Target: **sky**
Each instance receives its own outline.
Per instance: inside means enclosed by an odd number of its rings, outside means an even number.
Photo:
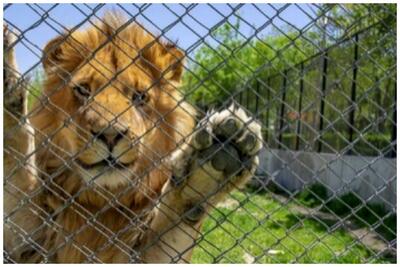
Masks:
[[[237,20],[233,13],[239,14],[243,20],[239,29],[240,33],[245,37],[254,37],[255,29],[263,29],[256,34],[260,38],[274,32],[284,31],[290,24],[299,29],[307,27],[315,13],[316,7],[308,4],[289,5],[281,4],[243,4],[157,4],[108,4],[104,5],[100,4],[15,4],[9,5],[5,4],[4,9],[4,18],[5,22],[23,33],[24,39],[16,47],[17,60],[22,74],[37,67],[41,56],[41,50],[47,42],[61,33],[67,28],[71,28],[83,22],[88,15],[94,14],[100,18],[105,11],[114,9],[122,12],[129,18],[133,17],[150,31],[157,34],[163,31],[166,38],[178,43],[179,47],[190,53],[194,52],[203,41],[208,42],[212,45],[214,41],[209,35],[209,30],[222,24],[228,16],[228,21],[233,23]],[[88,27],[88,22],[80,27]]]

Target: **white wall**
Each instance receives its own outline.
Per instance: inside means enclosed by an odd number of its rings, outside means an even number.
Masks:
[[[284,150],[270,149],[271,150],[263,149],[260,154],[260,166],[257,171],[258,175],[263,176],[266,183],[270,178],[285,188],[290,191],[299,190],[306,184],[312,184],[318,181],[334,192],[339,195],[352,191],[357,194],[363,199],[377,203],[382,203],[389,209],[396,209],[396,158],[391,158],[367,157],[322,153]]]

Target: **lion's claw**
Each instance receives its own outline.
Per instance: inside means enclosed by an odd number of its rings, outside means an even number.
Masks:
[[[194,137],[193,144],[196,148],[200,150],[201,149],[206,148],[212,145],[212,137],[211,135],[206,128],[202,128],[196,133]]]
[[[205,209],[203,205],[198,204],[190,208],[185,212],[184,217],[183,217],[185,221],[192,223],[194,223],[198,222],[205,213]]]
[[[231,117],[229,117],[223,122],[215,128],[215,132],[217,136],[233,137],[238,134],[239,129],[242,127],[242,126],[239,120],[235,118]]]

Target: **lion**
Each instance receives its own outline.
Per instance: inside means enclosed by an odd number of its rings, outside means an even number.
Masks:
[[[26,112],[26,97],[23,80],[16,71],[12,29],[4,28],[5,70],[4,193],[4,253],[8,262],[29,263],[47,262],[56,263],[127,263],[131,262],[154,263],[189,262],[203,222],[210,210],[232,190],[245,184],[254,173],[258,165],[257,153],[262,146],[260,125],[242,109],[234,105],[220,111],[211,111],[197,123],[196,109],[186,102],[179,88],[184,70],[185,53],[175,45],[149,32],[140,24],[131,22],[116,13],[109,13],[87,28],[67,31],[49,42],[43,49],[42,62],[45,74],[42,95],[30,110]]]

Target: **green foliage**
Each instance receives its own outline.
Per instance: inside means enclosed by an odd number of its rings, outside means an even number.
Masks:
[[[318,52],[316,46],[325,38],[320,26],[306,32],[302,33],[300,39],[298,31],[290,27],[285,34],[271,34],[262,38],[246,39],[239,35],[240,21],[237,20],[236,24],[226,23],[212,32],[211,36],[216,40],[216,45],[205,43],[194,53],[194,61],[189,63],[190,70],[184,77],[183,87],[186,92],[191,92],[189,96],[192,101],[200,106],[218,105],[228,97],[242,88],[245,83],[258,77],[265,81],[267,77],[274,73],[278,73],[285,69],[298,63]],[[377,48],[376,41],[382,39],[383,34],[395,30],[396,16],[396,5],[392,4],[381,5],[361,4],[344,4],[345,10],[337,5],[323,5],[322,10],[330,10],[324,14],[329,18],[327,26],[327,31],[335,33],[335,40],[349,36],[360,30],[368,27],[379,21],[383,22],[368,33],[368,37],[362,42],[363,47],[370,47]],[[369,64],[369,68],[388,61],[386,65],[393,63],[393,56],[385,56],[387,49],[392,49],[396,34],[392,33],[385,37],[386,41],[379,45],[378,49],[370,49],[369,56],[374,56],[375,64]],[[353,63],[348,60],[353,58],[353,46],[350,41],[348,49],[339,48],[330,51],[330,57],[336,60],[340,58],[348,63]],[[335,66],[330,68],[330,73],[335,77],[343,77],[343,67],[341,62],[336,62]],[[376,67],[373,71],[377,76],[382,76],[382,70]],[[343,88],[348,88],[349,82]]]
[[[323,4],[320,12],[324,11],[326,16],[329,18],[328,23],[328,27],[335,28],[340,28],[344,32],[340,32],[342,36],[349,36],[358,31],[366,28],[378,22],[382,22],[379,26],[381,31],[385,31],[396,28],[396,22],[397,8],[396,4],[389,4],[344,4],[340,5],[330,4]]]
[[[390,152],[389,148],[391,143],[390,136],[386,134],[376,133],[367,133],[358,138],[358,136],[353,137],[354,139],[358,139],[353,141],[354,145],[353,150],[355,155],[372,156],[376,156],[380,155],[380,152]],[[323,135],[324,142],[328,143],[330,147],[324,145],[322,150],[325,152],[331,153],[342,149],[349,146],[349,141],[347,133],[342,133],[341,138],[337,133],[331,132]]]
[[[219,105],[225,100],[243,88],[244,84],[258,77],[264,77],[283,69],[295,62],[299,62],[311,54],[307,51],[312,50],[312,46],[308,43],[296,37],[295,32],[290,32],[285,35],[273,36],[271,35],[260,40],[253,38],[249,40],[245,39],[238,34],[240,23],[238,22],[233,25],[226,23],[212,33],[213,38],[219,43],[215,46],[205,43],[197,51],[194,56],[194,62],[189,62],[190,71],[187,72],[183,79],[183,88],[185,92],[189,94],[190,100],[200,106],[206,106]]]
[[[389,134],[375,133],[367,133],[362,135],[359,139],[356,134],[353,138],[354,147],[353,147],[354,155],[373,156],[379,156],[381,151],[385,154],[390,153],[391,142],[391,138]],[[323,142],[322,148],[322,152],[330,153],[334,153],[343,149],[350,146],[348,134],[347,132],[343,132],[339,131],[331,131],[323,133],[322,138]],[[290,149],[295,149],[295,144],[297,136],[295,133],[284,133],[282,136],[282,143]],[[307,140],[306,136],[302,136],[303,140]],[[300,140],[300,145],[302,142],[300,138]],[[300,150],[302,148],[302,144],[300,147]]]
[[[43,71],[39,70],[38,70],[34,72],[33,77],[30,82],[27,89],[28,89],[28,109],[31,109],[33,105],[41,95],[42,91]]]

